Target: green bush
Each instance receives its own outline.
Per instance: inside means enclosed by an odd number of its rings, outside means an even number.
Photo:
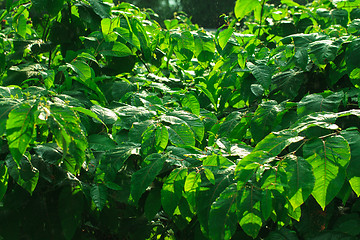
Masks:
[[[213,34],[193,24],[183,13],[163,22],[164,27],[154,20],[152,12],[127,3],[114,5],[109,1],[93,0],[9,1],[0,11],[0,239],[280,239],[355,239],[359,238],[360,150],[359,70],[360,28],[359,1],[319,1],[303,6],[289,0],[283,0],[278,7],[255,0],[237,0],[234,10],[236,19],[227,16],[226,23]]]

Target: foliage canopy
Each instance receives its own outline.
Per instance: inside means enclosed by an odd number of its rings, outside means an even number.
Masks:
[[[204,31],[182,14],[164,22],[164,29],[151,17],[155,14],[150,10],[143,11],[127,2],[114,6],[111,1],[86,0],[7,0],[5,9],[0,10],[0,223],[0,239],[271,239],[354,239],[360,235],[360,140],[359,125],[360,60],[360,1],[315,1],[305,6],[286,0],[276,7],[264,1],[237,0],[234,11],[236,19],[227,18],[228,22],[214,33]]]

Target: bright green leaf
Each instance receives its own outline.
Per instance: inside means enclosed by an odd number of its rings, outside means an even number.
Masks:
[[[7,189],[9,176],[8,171],[8,169],[6,165],[4,163],[0,168],[0,201],[1,201],[5,194]]]
[[[261,1],[255,0],[238,0],[236,1],[235,10],[235,15],[239,22],[242,18],[243,18],[248,14],[254,10],[258,7],[261,7],[260,2]]]
[[[189,171],[185,168],[176,168],[169,174],[163,185],[161,192],[161,202],[165,212],[171,216],[173,215],[176,208],[179,202],[183,192],[185,181],[186,175],[187,177],[187,171]]]
[[[340,136],[333,136],[323,139],[316,139],[305,144],[303,148],[304,156],[308,162],[312,165],[315,178],[315,185],[312,194],[323,210],[327,206],[340,190],[345,180],[345,171],[350,159],[350,147],[346,140]]]
[[[24,103],[17,108],[13,109],[9,114],[6,124],[6,133],[10,151],[16,163],[19,164],[32,139],[35,127],[35,120],[37,116],[38,112],[37,111],[36,106],[32,106]]]
[[[315,180],[311,165],[301,157],[292,155],[285,158],[286,166],[285,168],[288,180],[287,196],[293,208],[295,209],[304,203],[307,198],[309,197],[313,190],[315,184]]]

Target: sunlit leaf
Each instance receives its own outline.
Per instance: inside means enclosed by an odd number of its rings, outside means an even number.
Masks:
[[[315,178],[315,185],[312,194],[321,207],[324,209],[337,194],[340,190],[344,182],[346,175],[345,171],[350,159],[350,147],[346,140],[340,136],[334,136],[323,139],[317,139],[309,142],[304,145],[304,156],[308,162],[312,165],[313,171]]]

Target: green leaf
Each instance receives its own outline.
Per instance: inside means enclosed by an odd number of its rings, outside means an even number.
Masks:
[[[256,110],[254,116],[251,121],[250,128],[251,133],[253,138],[255,142],[259,142],[261,140],[268,134],[272,131],[273,126],[275,125],[278,114],[284,110],[284,108],[280,105],[278,105],[276,101],[272,100],[270,100],[259,105],[259,106]]]
[[[228,42],[230,38],[233,33],[234,29],[231,27],[228,28],[224,30],[219,33],[219,39],[218,37],[219,44],[222,49],[224,49]]]
[[[340,129],[338,128],[340,127],[335,124],[334,123],[339,115],[335,113],[330,113],[325,112],[321,113],[313,113],[305,116],[300,119],[290,126],[290,129],[297,131],[299,133],[308,129],[312,127],[318,127],[326,129],[335,130]]]
[[[9,146],[10,151],[16,163],[19,164],[32,139],[33,134],[35,129],[35,120],[38,114],[36,105],[34,106],[24,103],[10,112],[6,124],[6,134]]]
[[[212,171],[214,173],[218,171],[220,169],[225,169],[227,168],[235,165],[232,161],[220,155],[214,154],[207,157],[203,160],[203,167],[208,169]]]
[[[110,164],[110,165],[115,172],[118,172],[123,166],[125,162],[132,154],[137,155],[139,155],[139,146],[134,144],[129,143],[127,144],[122,144],[116,148],[106,151],[104,156],[101,160],[100,166]]]
[[[246,234],[254,238],[256,238],[262,225],[261,200],[261,192],[253,187],[249,188],[250,187],[246,187],[241,190],[238,194],[238,208],[239,224]]]
[[[19,103],[20,105],[19,101],[7,98],[1,98],[0,101],[0,107],[1,111],[0,116],[0,133],[1,137],[4,133],[5,135],[6,128],[6,124],[8,117],[9,113],[15,108],[16,108]],[[10,93],[9,93],[10,95],[12,94]],[[2,95],[4,95],[3,93]]]
[[[241,218],[240,223],[239,223],[242,228],[246,234],[254,238],[256,238],[259,233],[260,229],[262,225],[262,221],[261,217],[257,214],[252,212],[248,212]]]
[[[16,182],[16,183],[32,195],[32,194],[36,187],[39,179],[39,170],[32,166],[30,157],[28,154],[24,154],[24,155],[19,163],[16,163],[13,158],[9,154],[6,158],[5,161],[8,168],[9,174]]]
[[[92,201],[94,202],[96,207],[101,211],[105,205],[107,201],[107,190],[105,185],[104,184],[96,183],[92,185],[90,189],[90,193]]]
[[[264,64],[258,64],[256,65],[250,62],[249,61],[246,65],[250,70],[256,79],[264,88],[264,89],[268,90],[270,86],[273,73],[273,69],[270,67]]]
[[[348,28],[348,32],[354,35],[359,36],[360,34],[360,19],[355,19],[349,24]]]
[[[102,0],[88,0],[88,1],[92,7],[92,8],[96,14],[102,18],[109,18],[110,16],[110,9],[111,9],[110,5],[105,4]]]
[[[110,32],[111,34],[112,29],[113,29],[111,25],[112,22],[110,18],[105,18],[101,20],[101,28],[104,39]]]
[[[153,189],[149,194],[146,199],[145,206],[145,214],[146,218],[150,221],[153,219],[160,209],[161,207],[161,194],[160,189]]]
[[[23,38],[27,37],[26,36],[27,22],[27,21],[26,17],[22,14],[21,14],[18,19],[17,24],[17,33]]]
[[[114,112],[110,109],[102,107],[98,105],[94,105],[91,107],[91,111],[95,113],[101,120],[101,122],[105,123],[106,124],[111,125],[115,123],[118,118],[118,117],[115,112]]]
[[[134,33],[129,30],[125,28],[119,27],[117,27],[113,30],[117,33],[127,42],[129,43],[137,49],[140,50],[141,48],[139,39],[138,39]]]
[[[185,179],[187,175],[187,171],[189,171],[185,168],[176,168],[169,174],[163,185],[161,192],[161,202],[165,212],[171,216],[173,215],[176,208],[182,196],[183,191],[185,182]]]
[[[360,135],[357,129],[355,130],[349,130],[341,131],[341,136],[345,138],[349,144],[351,152],[351,159],[346,171],[347,173],[347,177],[349,180],[351,186],[354,191],[357,195],[358,196],[360,196],[360,174],[358,170],[360,167]]]
[[[142,153],[145,157],[146,156],[152,153],[160,153],[165,150],[166,147],[168,143],[169,138],[169,134],[168,131],[165,126],[159,125],[161,126],[150,125],[144,132],[142,138],[142,145],[141,147]]]
[[[281,153],[281,151],[291,144],[294,143],[298,142],[304,139],[304,137],[298,135],[296,131],[286,129],[279,132],[274,132],[268,135],[255,146],[254,151],[266,151],[272,156],[276,156]]]
[[[133,55],[131,49],[124,44],[120,42],[104,42],[100,45],[99,50],[99,51],[103,56],[118,57],[126,57],[132,55]]]
[[[329,62],[334,60],[337,55],[338,49],[339,51],[339,46],[337,43],[330,40],[321,40],[310,43],[310,49],[309,51],[310,57],[316,64],[323,65],[328,63]]]
[[[40,14],[48,13],[52,16],[56,16],[63,7],[64,3],[64,0],[32,0],[32,10],[34,10]],[[22,1],[17,1],[20,2]]]
[[[84,82],[86,82],[86,80],[91,78],[92,76],[91,69],[87,63],[79,60],[77,60],[71,64],[68,65],[73,71],[77,73],[80,79]]]
[[[356,68],[360,68],[360,61],[358,57],[360,53],[360,38],[355,38],[357,39],[352,40],[349,45],[346,49],[346,62],[349,72],[354,69]]]
[[[206,178],[213,184],[215,184],[215,177],[213,173],[210,169],[205,168],[204,170]]]
[[[191,112],[197,116],[201,115],[200,114],[200,106],[199,102],[195,96],[191,93],[187,93],[183,99],[182,101],[182,105],[184,108],[188,108]]]
[[[72,110],[82,113],[86,115],[95,119],[103,124],[106,128],[108,131],[108,129],[105,123],[92,111],[88,109],[81,107],[71,107]]]
[[[199,62],[203,67],[207,67],[207,63],[213,60],[214,55],[215,51],[215,43],[213,37],[205,32],[198,31],[195,35],[195,54]]]
[[[5,194],[7,189],[9,176],[8,171],[7,165],[3,164],[0,167],[0,201],[1,201]]]
[[[248,14],[257,8],[261,7],[260,2],[257,0],[237,0],[236,3],[234,11],[237,19],[239,21],[245,17]]]
[[[81,222],[84,202],[83,194],[79,190],[72,192],[72,189],[70,187],[66,187],[61,190],[58,202],[58,213],[60,218],[62,230],[63,236],[64,234],[65,239],[69,240],[73,239],[74,236]]]
[[[273,160],[273,158],[269,153],[262,151],[252,151],[252,152],[239,161],[235,169],[235,174],[237,181],[238,179],[238,184],[240,187],[247,183],[250,179],[255,173],[259,167]]]
[[[197,213],[198,219],[200,223],[204,233],[209,234],[209,213],[211,209],[212,204],[214,203],[221,193],[223,191],[231,184],[233,183],[233,171],[224,171],[215,174],[215,181],[216,181],[214,186],[208,186],[208,188],[201,189],[198,193],[197,202]],[[214,233],[217,234],[222,234],[220,233]]]
[[[220,125],[220,128],[217,134],[218,134],[222,137],[226,137],[231,138],[242,140],[248,129],[250,124],[253,113],[247,113],[234,111],[230,113]]]
[[[299,240],[295,231],[292,231],[284,227],[279,230],[275,231],[271,231],[267,237],[266,236],[266,240]],[[289,1],[291,0],[287,0],[285,1]],[[284,0],[282,0],[283,3]]]
[[[209,217],[209,235],[211,239],[230,239],[235,232],[237,227],[236,205],[238,196],[236,184],[232,184],[225,189],[211,206]]]
[[[193,171],[188,174],[185,181],[184,190],[186,198],[190,206],[195,206],[196,204],[196,199],[197,193],[200,187],[201,183],[201,174],[198,172]]]
[[[349,144],[347,142],[342,136],[333,136],[325,139],[316,139],[305,144],[303,148],[304,156],[308,162],[312,165],[315,178],[315,185],[312,194],[323,210],[327,206],[340,190],[344,182],[346,174],[345,171],[351,157]]]
[[[261,209],[262,215],[265,220],[269,219],[270,216],[273,209],[272,206],[272,194],[270,190],[266,189],[264,193],[263,191],[263,195],[261,199]]]
[[[80,167],[85,160],[85,154],[87,147],[87,141],[85,135],[81,126],[79,117],[68,107],[64,105],[57,105],[53,104],[45,112],[49,112],[50,114],[47,118],[47,122],[49,129],[53,134],[55,140],[59,147],[63,148],[63,157],[64,159],[69,152],[74,159],[75,160],[66,159],[64,163],[72,163],[67,167],[71,167],[68,170],[73,173],[76,169]]]
[[[171,41],[173,45],[174,43],[174,51],[178,59],[182,61],[190,61],[192,58],[194,54],[194,38],[192,34],[188,31],[184,31],[180,33],[176,32],[171,34]]]
[[[207,88],[205,84],[196,84],[195,86],[203,93],[208,97],[213,106],[215,110],[216,112],[217,110],[217,101],[216,103],[213,95]]]
[[[204,131],[205,131],[203,123],[199,118],[199,117],[193,114],[183,111],[174,111],[168,113],[167,116],[162,117],[162,120],[174,124],[186,124],[191,130],[195,136],[198,141],[202,141],[202,140],[204,136]]]
[[[180,124],[174,124],[169,127],[167,127],[169,134],[169,139],[173,145],[180,147],[187,146],[195,146],[195,138],[194,134],[191,130],[189,126],[184,123]]]
[[[298,104],[297,113],[299,117],[302,117],[311,113],[318,112],[337,112],[338,109],[340,104],[344,97],[344,96],[343,92],[337,92],[335,93],[330,95],[325,98],[322,96],[318,94],[313,94],[305,96]]]
[[[290,70],[288,71],[280,72],[272,76],[272,82],[271,89],[272,93],[276,93],[279,92],[289,98],[295,98],[299,93],[300,88],[304,82],[305,81],[305,77],[304,73],[300,71]]]
[[[285,168],[288,180],[288,187],[286,190],[286,194],[292,207],[295,209],[304,203],[313,191],[315,183],[315,180],[312,168],[312,166],[306,161],[302,157],[293,155],[289,155],[283,160],[287,163]]]
[[[134,173],[133,174],[131,178],[131,195],[135,203],[137,204],[140,198],[150,184],[154,181],[155,177],[159,174],[163,167],[164,163],[168,156],[169,155],[163,155],[155,153],[146,157],[144,161],[149,162],[151,163],[145,167],[142,168]]]

